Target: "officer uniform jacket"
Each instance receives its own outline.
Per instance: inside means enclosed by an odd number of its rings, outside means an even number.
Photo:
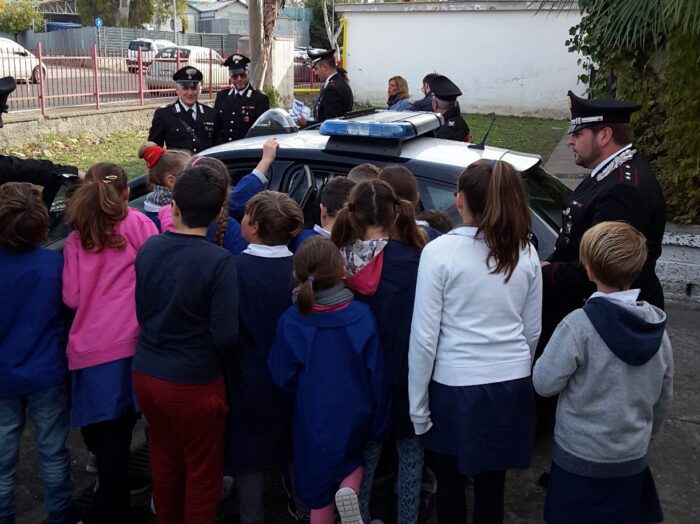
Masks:
[[[414,109],[417,111],[432,111],[432,105],[433,95],[434,94],[430,93],[426,95],[422,99],[413,102]]]
[[[214,108],[216,114],[215,125],[215,143],[218,144],[240,139],[244,137],[257,118],[270,108],[269,97],[261,91],[255,89],[249,84],[244,90],[242,94],[238,94],[235,88],[223,90],[217,93]]]
[[[551,325],[542,327],[553,329],[560,320],[570,312],[582,306],[596,288],[588,279],[584,268],[579,262],[579,245],[584,232],[594,225],[604,221],[624,221],[632,225],[646,236],[648,248],[647,260],[640,275],[631,287],[641,289],[640,299],[662,308],[664,304],[662,288],[655,272],[655,264],[661,253],[661,243],[665,225],[665,203],[660,186],[646,159],[637,153],[604,176],[606,170],[613,162],[618,163],[624,153],[630,154],[634,151],[630,145],[607,162],[595,177],[587,176],[571,194],[562,211],[562,227],[556,242],[555,250],[548,260],[551,264],[543,267],[544,303],[543,321]]]
[[[353,94],[349,84],[345,81],[340,73],[336,73],[331,76],[326,85],[321,88],[319,95],[314,108],[314,116],[316,122],[322,122],[328,119],[341,117],[352,110],[353,104]]]
[[[458,106],[449,110],[443,115],[445,120],[445,124],[435,131],[435,137],[450,140],[465,142],[469,141],[470,129],[466,122],[461,115],[459,106]]]
[[[187,108],[178,100],[173,103],[157,109],[154,114],[151,128],[149,132],[148,140],[168,149],[182,149],[197,153],[202,151],[214,145],[214,123],[216,114],[212,108],[197,102],[193,107],[197,112],[195,120],[187,112]]]
[[[47,160],[23,159],[12,156],[0,155],[0,185],[9,182],[26,182],[43,186],[42,197],[48,208],[60,189],[65,177],[78,180],[78,168],[74,166],[59,165]]]

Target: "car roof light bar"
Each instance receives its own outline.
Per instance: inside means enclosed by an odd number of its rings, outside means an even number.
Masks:
[[[443,117],[438,114],[427,112],[407,112],[383,111],[369,115],[365,115],[346,120],[337,119],[327,120],[322,123],[319,130],[320,134],[333,137],[361,137],[406,140],[437,129],[444,123]]]

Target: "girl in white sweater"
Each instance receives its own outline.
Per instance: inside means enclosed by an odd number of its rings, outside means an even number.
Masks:
[[[425,448],[436,453],[436,475],[438,480],[437,511],[439,524],[466,522],[465,478],[474,477],[474,524],[503,522],[503,498],[506,469],[528,467],[534,429],[534,401],[530,374],[532,356],[540,334],[542,283],[539,258],[529,239],[529,210],[524,186],[519,173],[507,162],[480,160],[466,168],[460,175],[455,203],[464,224],[427,245],[421,254],[411,332],[409,356],[409,387],[410,415],[417,435],[422,435]]]

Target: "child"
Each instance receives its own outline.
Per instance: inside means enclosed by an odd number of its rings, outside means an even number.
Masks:
[[[279,146],[275,138],[269,138],[263,145],[263,153],[260,161],[254,170],[249,174],[245,176],[230,190],[228,199],[229,215],[239,221],[241,221],[243,215],[248,201],[256,194],[263,190],[268,183],[266,174],[276,157],[277,150]]]
[[[158,229],[162,231],[159,217],[159,210],[164,207],[169,207],[172,200],[172,189],[174,185],[176,175],[184,169],[190,159],[189,152],[178,150],[167,150],[152,142],[146,142],[140,148],[137,156],[145,161],[148,169],[148,180],[154,190],[147,195],[144,205],[144,212],[156,225]]]
[[[449,216],[445,212],[433,209],[421,211],[417,216],[417,223],[425,222],[431,228],[442,234],[450,232],[453,228],[453,224]]]
[[[503,523],[505,475],[509,468],[528,468],[534,433],[534,398],[530,376],[531,360],[540,332],[542,283],[539,259],[529,240],[529,208],[520,174],[507,162],[478,160],[460,174],[455,202],[464,225],[428,243],[421,256],[411,331],[409,359],[409,391],[411,419],[427,450],[434,452],[437,483],[437,522],[467,523],[465,483],[467,475],[473,477],[474,493],[473,523]]]
[[[215,522],[217,506],[222,490],[225,418],[227,409],[221,364],[223,358],[234,348],[237,337],[237,277],[231,253],[205,240],[207,227],[217,216],[225,202],[227,186],[210,168],[193,166],[179,176],[174,188],[173,215],[176,230],[151,238],[139,253],[136,262],[136,310],[141,330],[133,366],[134,384],[139,402],[148,421],[153,479],[153,492],[157,523],[195,522],[210,523]]]
[[[44,488],[44,504],[51,523],[66,524],[77,522],[71,516],[72,485],[70,477],[70,458],[66,443],[70,426],[70,397],[65,349],[65,332],[61,309],[61,276],[63,261],[61,254],[39,247],[49,231],[49,215],[39,190],[29,183],[9,182],[0,186],[0,291],[3,303],[0,319],[0,522],[14,522],[15,514],[14,490],[21,438],[27,414],[34,425]]]
[[[362,182],[377,179],[381,171],[380,168],[370,163],[363,163],[352,168],[348,173],[347,178],[357,184]]]
[[[647,256],[647,244],[644,236],[630,225],[620,222],[601,222],[584,233],[579,248],[580,258],[589,278],[598,287],[584,307],[567,315],[558,326],[534,368],[534,387],[541,396],[559,395],[556,414],[555,439],[544,516],[547,523],[581,523],[662,522],[663,516],[651,473],[646,459],[650,438],[659,431],[670,408],[673,392],[673,357],[669,339],[665,331],[666,315],[662,310],[646,302],[637,301],[639,289],[630,289],[631,283],[639,276]]]
[[[411,202],[416,210],[419,210],[420,200],[420,195],[417,182],[415,177],[411,171],[405,167],[400,165],[391,165],[382,169],[378,178],[386,182],[392,187],[399,198]],[[416,220],[416,223],[421,229],[426,236],[426,240],[430,241],[438,237],[441,233],[430,226],[428,222],[421,220]]]
[[[304,240],[316,235],[320,235],[325,238],[330,238],[333,225],[339,211],[343,208],[347,201],[350,190],[354,187],[355,183],[342,175],[334,178],[324,186],[321,192],[320,202],[319,206],[320,210],[320,225],[317,224],[311,229],[304,230],[295,240],[292,251],[296,252]]]
[[[67,202],[66,221],[74,227],[64,245],[63,300],[68,307],[77,311],[69,333],[67,351],[69,368],[72,372],[72,422],[74,427],[80,427],[85,443],[97,458],[99,488],[95,508],[97,521],[103,523],[120,523],[125,521],[130,502],[127,473],[132,431],[136,418],[131,376],[132,360],[139,332],[133,299],[135,285],[134,262],[137,252],[150,236],[157,234],[157,228],[149,218],[128,206],[129,189],[125,171],[115,164],[99,163],[89,169],[82,184]]]
[[[303,228],[303,214],[297,203],[285,194],[264,190],[249,201],[242,222],[243,237],[250,244],[242,254],[235,258],[239,284],[239,303],[238,320],[240,327],[239,345],[231,360],[228,371],[228,398],[231,411],[228,423],[227,450],[227,465],[233,472],[240,509],[240,520],[244,524],[264,521],[264,469],[269,466],[283,466],[289,457],[289,425],[291,413],[290,399],[272,380],[266,363],[279,317],[292,305],[292,254],[287,247],[288,243]]]
[[[408,396],[408,345],[420,251],[425,243],[425,238],[416,225],[413,204],[399,198],[386,182],[378,180],[359,183],[350,193],[348,205],[339,212],[332,234],[332,241],[340,248],[348,275],[346,282],[359,300],[369,305],[376,318],[392,390],[392,412],[391,435],[398,452],[398,522],[407,523],[417,521],[423,466],[423,449],[409,419]],[[367,448],[361,498],[363,520],[369,523],[369,498],[374,475],[382,448],[381,442],[372,441]]]
[[[345,268],[339,251],[330,240],[314,236],[304,243],[294,257],[294,274],[299,283],[297,305],[290,307],[279,320],[276,337],[268,361],[272,378],[281,388],[294,393],[293,442],[296,489],[303,502],[311,507],[311,524],[334,524],[336,505],[343,523],[361,523],[357,495],[360,491],[364,445],[369,438],[377,440],[383,437],[388,425],[388,382],[385,376],[383,357],[373,316],[365,304],[353,301],[353,295],[344,285]]]

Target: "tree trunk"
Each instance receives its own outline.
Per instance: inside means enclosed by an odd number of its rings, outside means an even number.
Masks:
[[[263,64],[262,56],[263,42],[263,23],[262,12],[263,0],[249,0],[248,7],[249,27],[250,58],[252,63],[252,67],[250,76],[251,82],[256,88],[262,88],[262,84],[264,77],[265,64]]]

